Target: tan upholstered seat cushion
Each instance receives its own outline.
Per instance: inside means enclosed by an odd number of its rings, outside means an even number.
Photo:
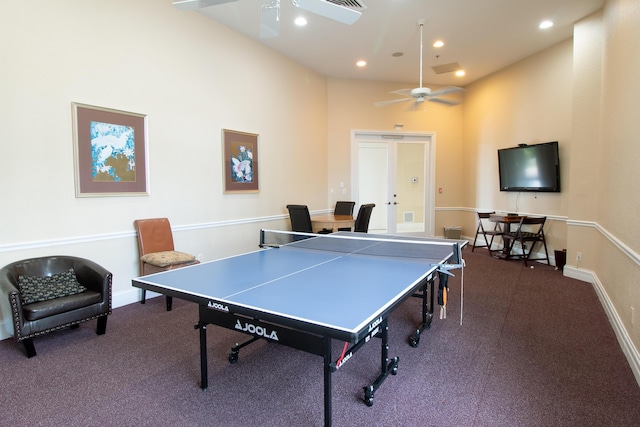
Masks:
[[[165,251],[159,252],[146,254],[141,257],[142,261],[149,264],[160,267],[165,267],[173,265],[193,262],[195,260],[195,256],[185,253],[177,251]]]

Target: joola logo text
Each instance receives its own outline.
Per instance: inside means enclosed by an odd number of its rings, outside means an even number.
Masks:
[[[211,301],[209,301],[208,306],[210,308],[225,312],[229,312],[229,310],[228,306],[218,303]]]
[[[370,332],[380,324],[382,323],[383,319],[384,318],[380,317],[379,318],[375,320],[372,324],[369,325],[368,331]]]
[[[352,352],[348,352],[341,360],[340,359],[336,365],[336,369],[338,369],[345,363],[353,356],[353,354]]]
[[[244,322],[244,326],[238,319],[235,326],[235,329],[252,334],[258,335],[272,340],[279,341],[276,331],[269,331],[265,328],[261,326],[257,326],[251,323]]]

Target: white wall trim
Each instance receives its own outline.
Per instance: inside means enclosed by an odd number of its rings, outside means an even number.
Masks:
[[[93,243],[106,240],[114,240],[126,238],[135,238],[136,234],[135,230],[95,235],[90,235],[67,238],[15,243],[11,244],[0,244],[0,252],[8,252],[50,247],[56,247],[84,243]],[[263,217],[249,218],[234,220],[172,226],[172,230],[175,232],[214,228],[232,226],[236,225],[263,222],[286,219],[289,217],[288,214]],[[311,214],[328,212],[326,210],[312,211]]]
[[[640,254],[636,252],[627,245],[620,240],[597,223],[590,221],[585,221],[567,220],[567,226],[583,227],[587,227],[594,228],[597,230],[613,244],[618,249],[623,253],[637,265],[640,266]]]

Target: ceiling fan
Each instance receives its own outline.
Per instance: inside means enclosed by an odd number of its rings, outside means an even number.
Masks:
[[[402,89],[390,92],[390,93],[402,95],[411,97],[402,98],[391,100],[374,102],[374,105],[378,107],[386,106],[386,105],[408,101],[413,101],[417,104],[427,101],[441,103],[452,106],[460,103],[460,101],[441,98],[437,96],[464,91],[463,88],[451,86],[439,90],[433,91],[429,88],[422,86],[422,75],[423,61],[422,57],[423,47],[423,33],[424,19],[420,19],[417,23],[420,28],[420,85],[418,88],[410,89]]]
[[[350,25],[359,19],[362,13],[359,11],[343,6],[345,0],[290,0],[295,7]],[[266,3],[262,6],[260,28],[260,38],[266,38],[278,36],[279,30],[279,22],[280,0],[266,0]],[[172,3],[176,8],[183,10],[192,10],[238,1],[236,0],[179,0]]]

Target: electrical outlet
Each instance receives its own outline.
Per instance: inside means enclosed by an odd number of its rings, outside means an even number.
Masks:
[[[577,252],[576,256],[576,260],[577,262],[581,262],[582,260],[582,254],[581,252]]]

